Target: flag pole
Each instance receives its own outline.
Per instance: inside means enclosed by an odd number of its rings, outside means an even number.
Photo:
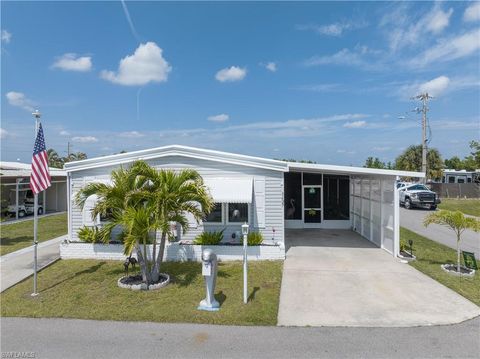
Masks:
[[[33,269],[34,275],[33,282],[34,280],[33,287],[33,293],[30,295],[34,297],[38,295],[37,290],[37,260],[38,238],[38,194],[34,193],[34,236],[33,240],[34,250],[34,260]],[[38,132],[38,125],[41,113],[37,110],[31,114],[35,117],[35,140]]]

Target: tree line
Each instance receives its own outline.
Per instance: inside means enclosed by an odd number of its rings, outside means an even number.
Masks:
[[[87,155],[85,153],[81,152],[71,153],[66,156],[63,157],[58,154],[58,152],[51,148],[47,150],[47,152],[49,163],[49,167],[58,168],[63,168],[64,164],[68,162],[76,161],[80,160],[87,159]]]
[[[441,179],[443,169],[449,169],[473,171],[480,168],[480,142],[472,140],[469,145],[471,150],[470,154],[461,159],[457,156],[443,160],[441,155],[438,149],[432,148],[428,149],[427,154],[427,178],[436,180]],[[393,169],[409,171],[421,171],[422,159],[422,145],[411,145],[401,154],[395,159],[394,163],[381,161],[378,157],[368,157],[365,162],[364,167],[370,168],[389,169]]]

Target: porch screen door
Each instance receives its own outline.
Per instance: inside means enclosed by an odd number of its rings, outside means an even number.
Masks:
[[[304,186],[303,189],[304,219],[304,223],[321,223],[322,217],[322,190],[321,186]]]

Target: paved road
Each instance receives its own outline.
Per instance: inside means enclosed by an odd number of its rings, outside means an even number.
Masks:
[[[248,327],[132,322],[119,322],[61,319],[3,318],[1,334],[2,352],[34,352],[36,358],[212,358],[366,358],[478,358],[480,347],[478,336],[480,328],[480,319],[478,318],[456,325],[406,328],[350,328],[334,327],[306,328],[276,327]]]
[[[8,254],[0,257],[0,271],[1,275],[0,292],[2,292],[8,288],[28,277],[33,274],[33,263],[34,259],[33,250],[34,252],[33,245],[31,246]],[[40,269],[58,259],[59,257],[59,243],[67,237],[64,235],[48,241],[40,243],[38,246],[38,268]]]
[[[456,237],[453,231],[443,226],[433,224],[428,227],[424,227],[423,222],[424,218],[432,211],[420,209],[415,209],[407,210],[401,206],[400,211],[400,225],[421,235],[450,247],[456,250]],[[468,230],[463,233],[460,248],[466,251],[474,252],[477,259],[480,259],[480,234],[469,230]]]

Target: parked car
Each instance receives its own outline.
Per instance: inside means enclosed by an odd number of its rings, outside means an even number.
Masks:
[[[432,210],[436,209],[438,204],[441,203],[440,199],[438,195],[423,184],[413,184],[399,188],[399,195],[400,205],[404,205],[405,209],[410,209],[414,207],[418,207],[429,208]]]
[[[399,189],[402,187],[408,186],[413,184],[414,183],[410,182],[397,181],[396,184],[396,188]]]
[[[18,206],[18,217],[21,218],[25,217],[26,215],[30,215],[34,214],[34,203],[32,202],[25,202],[25,203]],[[7,214],[15,216],[16,214],[16,207],[15,205],[11,205],[7,207]],[[42,215],[44,213],[43,208],[43,206],[39,204],[38,206],[37,213],[38,215]]]

